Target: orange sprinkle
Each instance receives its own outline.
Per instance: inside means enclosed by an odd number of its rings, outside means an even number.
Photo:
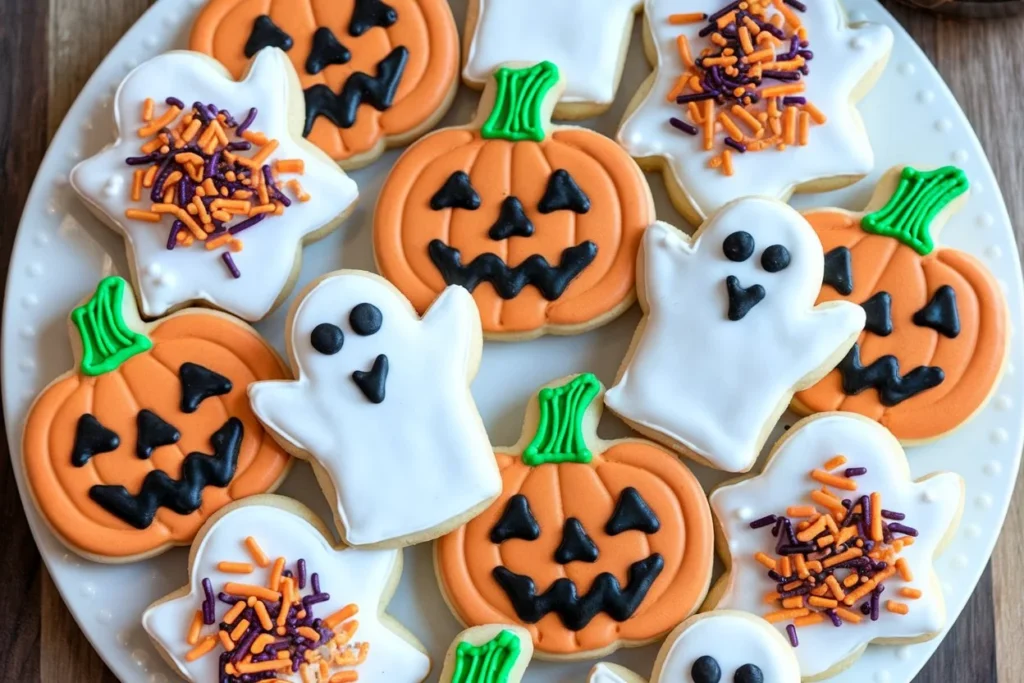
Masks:
[[[827,558],[822,563],[824,568],[828,568],[849,560],[860,557],[864,554],[862,549],[854,547],[856,548],[850,548],[844,552]]]
[[[828,594],[829,590],[828,586],[823,583],[811,590],[810,595],[816,597],[824,597]]]
[[[778,592],[772,591],[773,592],[766,593],[763,599],[766,604],[773,604],[781,598]]]
[[[834,475],[819,469],[815,469],[810,474],[811,478],[823,484],[843,490],[853,491],[857,490],[856,482],[852,479],[842,476]],[[795,108],[788,106],[787,111],[791,109],[795,112]]]
[[[732,150],[726,148],[722,153],[722,165],[723,171],[726,176],[731,176],[734,174],[734,170],[732,160]]]
[[[161,215],[155,212],[136,209],[127,209],[125,212],[126,219],[135,220],[153,223],[158,223],[161,219]]]
[[[224,592],[230,595],[244,596],[247,597],[251,595],[259,599],[275,602],[281,599],[281,594],[280,592],[256,585],[227,582],[224,587]]]
[[[785,19],[786,24],[795,30],[803,26],[797,15],[793,13],[789,7],[784,4],[781,0],[772,0],[772,4],[776,9]]]
[[[799,609],[788,609],[780,610],[766,614],[763,618],[770,623],[774,623],[791,619],[807,616],[811,611],[807,608],[801,608]]]
[[[842,505],[841,501],[836,497],[830,494],[816,490],[810,493],[811,500],[831,510],[845,510]]]
[[[816,624],[825,620],[825,615],[819,612],[815,612],[803,617],[798,617],[793,620],[793,624],[798,627],[806,626]]]
[[[328,683],[352,683],[358,680],[358,673],[355,671],[342,671],[334,674],[328,681]]]
[[[666,101],[670,103],[675,103],[677,97],[682,94],[686,87],[689,78],[688,74],[682,74],[677,80],[674,86],[670,90],[666,97]]]
[[[782,85],[772,86],[761,90],[762,97],[774,97],[797,94],[803,92],[806,86],[803,82],[796,82]]]
[[[143,187],[147,188],[151,188],[153,185],[159,168],[155,165],[151,165],[146,171],[143,178]]]
[[[287,182],[286,186],[292,191],[298,201],[305,202],[309,201],[311,198],[309,194],[305,192],[303,188],[297,179],[292,179]]]
[[[145,98],[143,105],[142,120],[147,123],[151,121],[154,115],[155,103],[152,98]]]
[[[139,129],[138,134],[140,138],[147,138],[155,134],[164,128],[169,126],[181,113],[181,109],[176,106],[171,106],[158,118],[147,121],[147,125]]]
[[[895,566],[900,575],[901,579],[908,582],[913,581],[913,574],[906,559],[901,557],[895,561]]]
[[[846,596],[846,595],[838,581],[833,575],[830,575],[825,578],[825,583],[836,600],[843,600]]]
[[[806,62],[802,57],[797,57],[790,60],[775,61],[764,63],[764,68],[782,71],[793,71],[804,66]]]
[[[242,134],[242,138],[258,146],[266,145],[268,141],[267,137],[261,132],[251,130],[247,130]]]
[[[801,146],[806,146],[809,142],[810,115],[806,112],[800,112],[798,118],[798,134],[797,138],[798,142]]]
[[[313,642],[319,641],[321,636],[318,632],[311,628],[306,626],[302,626],[296,629],[299,634]]]
[[[722,125],[726,132],[738,142],[742,142],[745,140],[745,136],[729,115],[724,111],[719,113],[718,120]]]
[[[217,634],[219,639],[222,646],[226,651],[230,652],[235,648],[235,644],[230,637],[227,631],[221,630]]]
[[[694,123],[699,125],[703,123],[704,119],[700,109],[695,102],[690,102],[687,106],[690,117],[693,122]]]
[[[877,573],[870,579],[862,584],[846,596],[842,601],[848,606],[852,606],[858,600],[864,597],[873,590],[875,587],[889,578],[896,572],[895,567],[889,565],[887,568]]]
[[[246,601],[237,601],[232,607],[224,616],[223,621],[228,624],[233,624],[245,609],[247,605]]]
[[[265,204],[252,207],[248,212],[248,216],[252,217],[257,215],[271,213],[277,213],[277,206],[274,204]]]
[[[268,633],[264,633],[257,636],[250,648],[250,652],[254,654],[260,654],[265,650],[266,646],[274,642],[275,640],[274,636]]]
[[[837,455],[825,462],[823,469],[830,471],[835,469],[847,463],[847,458],[842,455]]]
[[[718,32],[711,34],[710,39],[712,43],[720,47],[726,46],[729,42]],[[705,60],[704,63],[707,64],[708,60]]]
[[[861,622],[861,616],[850,610],[839,606],[835,611],[838,616],[845,621],[856,624]]]
[[[752,44],[750,30],[748,26],[745,25],[738,28],[738,34],[743,52],[748,55],[754,51],[753,42]]]
[[[789,106],[785,108],[783,118],[783,137],[786,144],[791,145],[795,143],[796,139],[796,126],[797,110],[795,106]]]
[[[819,548],[823,548],[833,544],[835,537],[831,534],[825,536],[819,537],[816,542]]]
[[[276,591],[280,589],[281,578],[285,563],[285,557],[278,557],[275,561],[272,568],[270,577],[268,582],[268,586],[271,590]]]
[[[820,607],[828,609],[832,609],[838,607],[838,601],[821,597],[815,597],[813,596],[808,599],[808,603],[813,606]]]
[[[267,631],[271,630],[273,626],[273,622],[270,617],[265,604],[261,601],[256,601],[253,607],[262,628]]]
[[[738,58],[734,56],[723,57],[705,58],[702,63],[706,66],[730,66],[738,62]]]
[[[753,132],[757,133],[763,130],[762,124],[748,111],[736,103],[731,109],[731,112],[748,126]]]
[[[883,534],[881,512],[881,494],[877,491],[870,494],[871,512],[870,534],[873,541],[879,542],[883,541]]]
[[[796,534],[797,540],[803,543],[811,540],[817,536],[825,530],[825,523],[824,518],[819,518],[819,519],[802,531]]]
[[[794,609],[803,607],[803,598],[800,596],[792,596],[794,597],[787,598],[782,601],[782,607],[788,609]]]
[[[323,624],[328,628],[334,631],[336,626],[356,615],[358,612],[358,606],[353,603],[346,606],[324,619]]]
[[[822,565],[820,561],[814,560],[816,561],[809,561],[806,563],[809,570],[815,573],[820,573],[823,569]]]
[[[831,514],[825,514],[824,517],[826,523],[826,527],[830,534],[835,535],[839,533],[839,528],[836,523]]]
[[[813,506],[805,505],[803,506],[791,506],[787,508],[786,515],[789,517],[811,517],[818,513],[817,511]]]
[[[718,28],[722,29],[726,27],[735,22],[736,18],[736,11],[734,10],[718,18],[716,22]]]
[[[246,619],[242,619],[232,631],[230,635],[233,641],[238,641],[243,636],[250,625],[250,622]]]
[[[779,569],[778,570],[779,574],[784,577],[788,577],[792,575],[791,561],[788,556],[780,558],[778,565]]]
[[[783,590],[786,591],[794,590],[802,585],[802,581],[799,580],[795,580],[790,582],[783,585]]]
[[[760,27],[748,16],[744,16],[743,19],[744,28],[748,28],[747,29],[752,36],[757,36],[761,31]]]
[[[886,609],[891,612],[896,614],[905,615],[909,612],[909,608],[907,604],[891,600],[886,600]]]
[[[680,13],[670,14],[668,18],[668,22],[673,25],[678,25],[694,23],[703,21],[707,18],[706,14],[698,12],[694,12],[690,13]]]
[[[859,580],[859,575],[855,574],[851,574],[845,578],[842,585],[848,588],[853,586],[857,584]]]
[[[290,659],[278,659],[259,662],[242,662],[236,665],[239,674],[255,673],[288,669],[292,666]]]
[[[793,556],[793,561],[797,575],[802,579],[806,579],[810,574],[805,562],[805,557],[801,554],[797,554]]]
[[[709,151],[713,148],[715,129],[715,108],[713,100],[709,99],[704,101],[703,105],[704,141],[704,148]]]
[[[250,159],[244,159],[239,156],[239,162],[244,162],[243,165],[251,166],[255,168],[261,167],[269,157],[277,148],[279,144],[277,140],[269,140],[259,151],[255,156]]]
[[[769,48],[765,48],[747,54],[744,58],[744,62],[751,63],[772,60],[774,57],[774,51]]]
[[[904,597],[915,600],[920,598],[922,594],[921,590],[909,587],[904,587],[900,589],[899,594]]]
[[[304,161],[301,159],[282,159],[276,161],[274,165],[275,171],[279,173],[291,173],[300,174],[304,173]]]
[[[186,641],[188,644],[193,646],[198,643],[201,630],[203,623],[203,615],[201,610],[197,610],[191,622],[187,632]]]
[[[185,655],[185,661],[190,662],[195,661],[213,650],[217,642],[217,638],[211,635],[205,638]]]
[[[811,118],[815,123],[820,125],[826,123],[827,119],[825,115],[815,106],[810,102],[806,102],[802,107],[804,111],[810,114]]]
[[[192,120],[182,133],[181,136],[182,141],[186,142],[191,142],[192,140],[199,131],[203,123],[197,118]]]
[[[757,552],[754,556],[755,560],[756,560],[764,566],[769,569],[774,570],[776,566],[776,561],[762,552]]]

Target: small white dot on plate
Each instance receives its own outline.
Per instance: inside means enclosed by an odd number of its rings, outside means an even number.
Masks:
[[[81,585],[80,590],[81,594],[85,597],[90,598],[94,597],[96,593],[96,586],[90,582],[86,582]]]
[[[934,92],[930,90],[923,90],[918,92],[917,97],[918,101],[923,104],[929,104],[934,101],[935,96]]]
[[[35,233],[34,237],[34,241],[37,246],[47,246],[50,242],[50,237],[48,233],[41,231]]]
[[[966,150],[956,150],[951,156],[952,161],[957,164],[963,164],[967,161],[969,156]]]
[[[140,667],[145,668],[149,661],[149,654],[144,650],[140,648],[133,650],[132,655],[131,655],[134,662]]]
[[[1012,398],[1007,395],[1000,395],[994,400],[994,405],[997,410],[1004,411],[1009,410],[1012,406]]]
[[[70,553],[64,553],[61,558],[64,562],[73,567],[77,567],[82,566],[78,556],[74,554]]]
[[[1002,471],[1002,464],[995,460],[990,460],[983,465],[983,470],[987,475],[992,476],[998,476]]]
[[[26,294],[22,299],[22,303],[24,307],[28,308],[32,308],[38,304],[38,297],[33,294]]]
[[[87,120],[83,122],[81,127],[83,131],[88,132],[92,131],[94,129],[94,125],[91,120]]]
[[[849,23],[854,24],[861,23],[867,21],[867,17],[865,13],[861,11],[855,11],[850,13],[848,17]]]
[[[991,227],[994,223],[995,220],[993,214],[986,212],[978,215],[976,219],[977,226],[984,228]]]
[[[909,77],[914,75],[916,71],[914,64],[908,62],[908,63],[901,64],[898,68],[898,70],[901,75]]]
[[[81,158],[81,152],[76,148],[70,148],[67,154],[69,159],[73,160],[77,160]]]
[[[747,507],[741,507],[735,511],[736,518],[742,521],[749,521],[753,516],[753,512],[751,508]]]
[[[105,609],[101,609],[97,614],[96,619],[100,624],[109,624],[112,620],[112,614],[109,610]]]
[[[32,358],[26,357],[19,360],[19,367],[22,371],[27,372],[33,371],[37,367],[35,362]]]
[[[997,259],[1002,256],[1002,252],[1001,248],[997,245],[989,245],[984,251],[987,258],[993,259]]]
[[[975,539],[981,536],[981,528],[975,524],[971,524],[965,527],[964,532],[965,536],[970,539]]]
[[[886,670],[880,670],[875,673],[874,678],[875,683],[889,683],[891,680],[891,674]]]
[[[153,35],[148,35],[144,41],[144,45],[148,48],[156,48],[158,44],[157,36]]]
[[[47,204],[46,211],[49,215],[54,215],[58,212],[59,208],[56,202],[52,201]]]
[[[153,262],[146,267],[146,274],[152,277],[156,277],[160,275],[162,271],[162,265],[157,262]]]
[[[729,547],[732,552],[737,552],[739,549],[740,545],[737,540],[733,540],[729,541]]]
[[[1002,444],[1008,442],[1008,432],[1003,428],[995,428],[990,434],[990,440],[995,444]]]
[[[165,674],[159,673],[155,673],[150,676],[149,683],[167,683],[168,680]]]
[[[981,494],[976,497],[975,502],[976,506],[982,509],[988,509],[992,507],[993,501],[992,496],[988,494]]]
[[[952,560],[952,565],[957,569],[963,569],[967,567],[969,562],[968,557],[963,554],[959,554],[954,556]]]
[[[935,128],[938,132],[943,133],[948,132],[952,127],[952,122],[948,119],[943,118],[936,121],[934,125]]]
[[[21,336],[26,339],[31,339],[35,337],[36,333],[35,328],[29,325],[25,325],[27,326],[22,327],[20,331]]]
[[[38,262],[33,262],[28,266],[27,271],[29,276],[33,277],[37,277],[43,274],[44,270],[42,264]]]
[[[850,42],[850,47],[854,49],[859,50],[866,48],[868,45],[868,41],[862,36],[857,35]]]
[[[116,642],[123,647],[127,648],[130,643],[131,639],[131,634],[129,630],[121,630],[116,636]]]
[[[896,656],[901,660],[905,661],[909,659],[912,653],[911,647],[907,646],[902,646],[896,649]]]

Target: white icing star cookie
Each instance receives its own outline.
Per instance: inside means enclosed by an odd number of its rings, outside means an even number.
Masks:
[[[289,293],[298,269],[302,243],[319,238],[338,225],[357,197],[357,186],[323,152],[301,138],[303,98],[297,76],[286,55],[275,48],[259,52],[243,80],[235,82],[218,62],[197,53],[177,51],[158,56],[133,70],[118,88],[114,113],[119,136],[115,143],[74,167],[70,182],[94,212],[125,238],[135,286],[145,317],[159,316],[186,305],[203,302],[251,321],[262,319]]]
[[[895,438],[879,424],[853,413],[826,413],[798,422],[777,442],[762,474],[718,488],[709,498],[722,530],[719,548],[728,571],[712,590],[707,606],[742,610],[764,616],[791,640],[804,678],[824,679],[851,664],[871,641],[889,644],[919,642],[937,636],[947,621],[942,593],[932,563],[956,529],[963,503],[964,482],[954,473],[934,473],[914,482],[905,455]],[[773,603],[765,602],[773,591],[778,596]]]
[[[643,276],[637,280],[644,316],[614,386],[606,394],[605,403],[638,430],[716,468],[738,473],[751,468],[770,431],[797,389],[809,386],[829,371],[850,348],[866,322],[863,308],[845,301],[814,306],[824,270],[821,246],[809,224],[793,209],[773,199],[747,198],[727,205],[690,238],[665,223],[656,223],[645,234],[638,269]]]
[[[326,668],[329,675],[357,673],[359,683],[418,683],[426,678],[431,663],[422,646],[384,611],[397,585],[402,565],[401,550],[338,549],[328,540],[329,533],[311,511],[295,501],[277,496],[257,496],[229,506],[210,520],[197,537],[190,553],[190,584],[144,610],[142,624],[163,655],[184,679],[197,683],[273,671],[275,680],[298,681],[314,680]],[[282,617],[282,600],[290,604]]]
[[[646,0],[647,54],[656,69],[635,95],[616,139],[648,170],[663,170],[675,207],[694,225],[729,202],[743,196],[758,195],[786,199],[794,191],[820,191],[850,184],[873,169],[874,159],[869,140],[854,103],[868,91],[884,67],[894,40],[890,28],[875,24],[849,25],[838,0],[791,1],[753,0],[745,11],[724,0]],[[709,112],[714,123],[711,129],[704,122]]]
[[[588,674],[587,683],[647,683],[644,678],[625,668],[615,664],[601,662],[594,665]]]
[[[310,460],[333,509],[339,530],[348,544],[397,546],[426,541],[456,528],[490,504],[501,491],[501,482],[488,437],[468,388],[478,366],[482,346],[481,323],[471,295],[463,287],[447,287],[421,319],[400,292],[380,276],[358,271],[337,271],[314,281],[300,296],[290,315],[288,349],[298,381],[258,382],[250,385],[249,394],[255,414],[292,453]]]
[[[562,0],[554,3],[543,0],[475,0],[470,2],[465,37],[466,50],[463,77],[467,85],[481,90],[496,68],[506,62],[535,62],[550,61],[557,65],[566,80],[566,87],[555,110],[557,118],[578,119],[600,114],[611,105],[618,87],[635,15],[642,7],[642,0]]]

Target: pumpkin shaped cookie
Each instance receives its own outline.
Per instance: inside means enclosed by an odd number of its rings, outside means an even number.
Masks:
[[[862,304],[867,315],[866,329],[836,369],[814,386],[796,394],[793,407],[804,414],[836,410],[853,411],[880,422],[905,444],[931,440],[947,434],[971,418],[987,402],[1001,375],[1007,355],[1009,326],[1005,299],[997,282],[977,259],[959,250],[937,246],[932,238],[965,198],[969,183],[963,171],[952,166],[926,172],[899,166],[883,176],[868,207],[861,213],[831,208],[810,210],[804,214],[820,239],[825,253],[825,274],[819,302],[841,300]]]
[[[407,144],[435,125],[450,106],[458,85],[459,49],[457,30],[447,0],[357,0],[274,2],[270,0],[210,0],[199,13],[191,33],[190,49],[215,57],[237,77],[245,70],[248,60],[265,47],[276,47],[286,51],[301,79],[306,105],[304,135],[347,169],[356,168],[373,162],[386,148]]]
[[[525,627],[533,637],[536,656],[547,659],[596,657],[619,648],[642,645],[663,636],[697,608],[706,594],[712,571],[713,535],[709,506],[698,481],[677,458],[649,441],[637,439],[602,441],[596,435],[604,388],[592,374],[582,374],[542,388],[530,405],[519,444],[496,454],[503,481],[503,493],[483,514],[436,542],[435,565],[445,599],[464,624],[512,623]]]
[[[189,544],[206,519],[233,500],[275,489],[287,472],[291,460],[261,426],[249,407],[245,389],[252,381],[285,378],[286,370],[273,349],[252,329],[228,315],[191,308],[150,324],[141,322],[130,287],[121,277],[103,279],[90,300],[70,313],[76,368],[60,377],[43,390],[30,409],[23,434],[22,455],[32,498],[49,527],[68,547],[91,560],[121,564],[156,555],[173,546]]]
[[[626,310],[635,299],[636,258],[642,232],[654,219],[653,201],[643,173],[627,154],[611,140],[589,129],[553,126],[549,118],[565,85],[555,64],[543,62],[527,68],[498,68],[484,93],[476,118],[465,126],[439,130],[418,141],[398,159],[379,195],[374,221],[374,249],[377,268],[407,296],[421,313],[447,285],[458,284],[472,291],[480,312],[486,337],[494,339],[525,339],[548,333],[575,334],[603,324]]]

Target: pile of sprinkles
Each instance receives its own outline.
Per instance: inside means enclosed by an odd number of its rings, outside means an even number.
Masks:
[[[684,69],[668,95],[668,100],[682,106],[680,117],[671,117],[668,122],[678,130],[690,135],[702,134],[704,150],[714,150],[718,133],[724,133],[721,152],[710,159],[709,165],[728,175],[733,175],[733,155],[808,144],[811,124],[824,124],[827,118],[804,95],[812,53],[806,29],[798,16],[808,8],[798,0],[735,0],[709,16],[702,13],[672,14],[667,21],[675,25],[707,22],[697,35],[711,43],[695,57],[686,35],[677,36],[677,47]]]
[[[777,585],[764,599],[773,609],[763,616],[771,623],[789,622],[785,629],[793,648],[799,645],[798,628],[825,623],[837,628],[845,623],[858,625],[863,619],[877,620],[881,617],[882,595],[894,579],[909,585],[914,579],[912,569],[900,552],[914,543],[919,531],[904,524],[905,514],[884,509],[881,493],[873,492],[854,495],[858,489],[856,478],[867,473],[864,467],[848,467],[837,473],[847,462],[844,456],[838,454],[808,476],[822,487],[809,493],[810,504],[789,506],[784,515],[769,515],[749,523],[752,529],[770,528],[776,541],[774,557],[762,552],[756,553],[753,558],[767,569],[766,576]],[[904,616],[910,609],[906,601],[920,599],[922,591],[904,584],[884,602],[885,611]]]
[[[300,175],[305,172],[302,159],[278,159],[271,164],[271,158],[280,143],[251,128],[257,118],[257,108],[252,108],[240,123],[230,113],[212,104],[195,103],[188,109],[180,99],[170,97],[165,100],[166,109],[158,116],[153,99],[146,99],[142,108],[142,122],[137,134],[144,141],[140,156],[126,158],[126,163],[135,168],[130,193],[131,202],[151,201],[149,208],[128,208],[124,215],[131,220],[160,223],[166,215],[174,218],[166,241],[168,251],[202,242],[208,250],[226,248],[221,257],[232,277],[239,278],[241,274],[231,254],[242,250],[240,233],[260,223],[269,215],[282,215],[293,202],[282,189],[283,184],[300,203],[311,199],[295,177],[281,183],[280,176],[285,174]]]
[[[359,680],[356,668],[366,660],[370,643],[351,641],[358,627],[358,605],[350,604],[324,618],[314,617],[314,606],[332,599],[330,595],[321,591],[318,573],[307,574],[305,559],[298,559],[294,570],[286,569],[286,559],[280,556],[272,563],[252,536],[243,541],[253,561],[223,561],[216,566],[219,572],[243,575],[252,574],[258,568],[270,570],[265,585],[246,582],[226,582],[219,593],[215,593],[210,578],[202,579],[205,598],[188,626],[186,641],[192,648],[184,658],[190,662],[209,655],[219,647],[218,683],[246,683],[290,680],[297,672],[302,683],[351,683]],[[219,607],[226,610],[219,621],[215,618]],[[309,583],[308,595],[301,595]]]

